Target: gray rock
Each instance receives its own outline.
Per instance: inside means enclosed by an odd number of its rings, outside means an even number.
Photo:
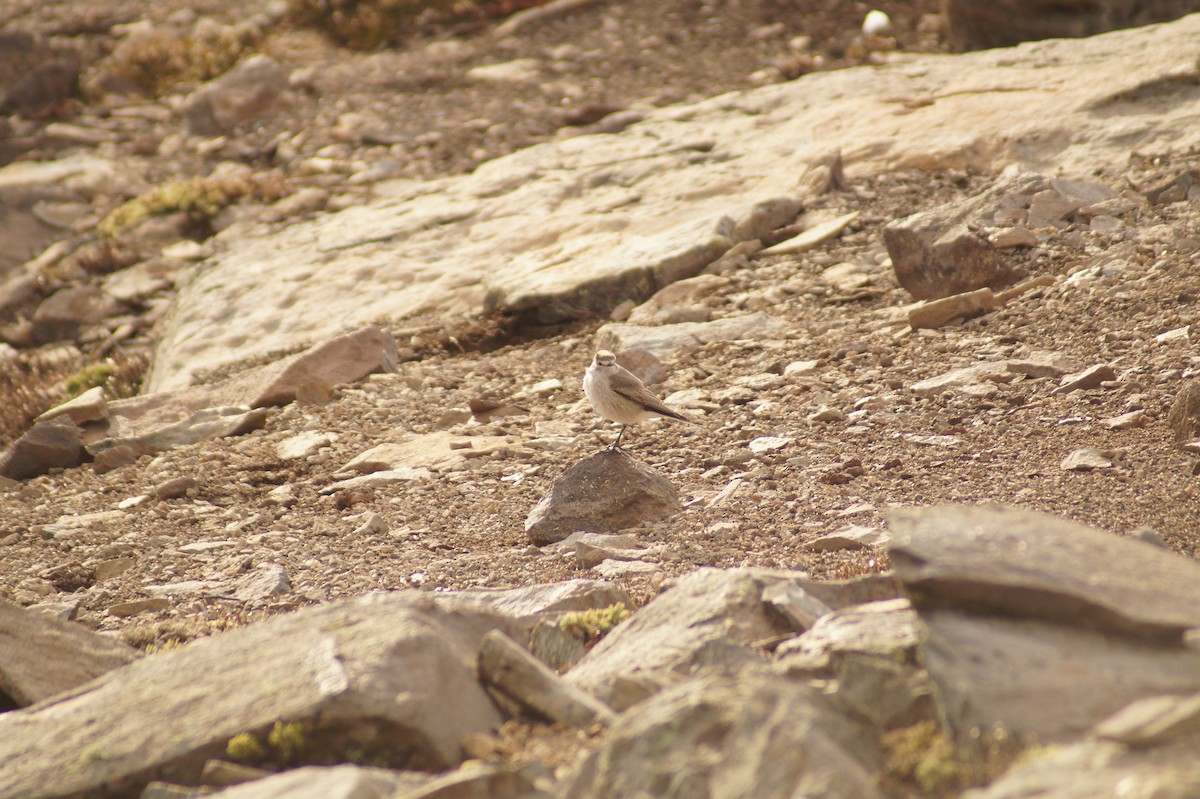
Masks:
[[[1109,365],[1095,365],[1079,372],[1063,376],[1058,387],[1053,392],[1057,394],[1069,393],[1073,391],[1091,389],[1100,387],[1103,382],[1117,380],[1116,371]]]
[[[288,74],[277,62],[267,56],[259,54],[244,59],[227,72],[203,85],[185,100],[182,113],[192,133],[203,135],[214,135],[231,132],[240,125],[259,118],[288,101]]]
[[[694,799],[701,796],[740,799],[879,799],[873,778],[880,762],[873,734],[835,710],[817,691],[774,675],[747,673],[734,678],[698,678],[668,689],[638,705],[638,711],[624,714],[596,749],[590,752],[566,781],[563,799],[623,799],[636,796],[653,796],[665,799]]]
[[[391,334],[376,327],[366,327],[315,345],[301,353],[256,371],[253,377],[257,390],[248,404],[254,408],[276,405],[284,405],[296,400],[326,394],[332,386],[357,382],[371,373],[395,371],[397,355],[396,341]]]
[[[1159,548],[1042,513],[999,506],[946,506],[895,510],[888,515],[895,539],[888,549],[895,572],[918,609],[945,607],[1024,618],[1050,620],[1164,642],[1178,642],[1186,630],[1200,626],[1200,564]]]
[[[525,532],[534,544],[542,545],[559,541],[576,531],[616,531],[669,516],[682,510],[677,488],[667,479],[647,465],[640,463],[621,450],[603,450],[575,464],[554,480],[549,490],[532,510],[526,520]]]
[[[263,563],[250,572],[239,576],[230,581],[230,592],[233,597],[244,602],[252,602],[286,594],[292,590],[286,570],[277,564]]]
[[[1147,645],[1146,641],[1060,624],[972,615],[944,610],[920,612],[925,633],[920,656],[934,683],[937,705],[959,743],[970,745],[975,730],[989,730],[998,725],[1018,737],[1030,737],[1042,743],[1060,742],[1081,736],[1094,725],[1135,700],[1168,693],[1193,693],[1200,690],[1200,652],[1178,646]]]
[[[988,787],[963,794],[963,799],[1093,799],[1099,797],[1120,797],[1124,799],[1192,799],[1200,794],[1200,761],[1195,754],[1196,741],[1192,740],[1147,751],[1130,750],[1121,744],[1103,741],[1092,741],[1061,747],[1051,747],[1040,753],[1021,758],[1017,764]]]
[[[315,454],[323,447],[329,447],[333,441],[327,433],[309,432],[293,436],[279,443],[276,447],[276,454],[282,460],[296,460],[309,457]]]
[[[89,422],[104,420],[108,417],[108,409],[103,386],[94,386],[68,401],[46,411],[37,417],[37,421],[41,421],[67,414],[77,425],[83,425]]]
[[[823,536],[805,545],[805,550],[814,551],[858,550],[870,547],[883,547],[891,540],[891,534],[879,528],[859,525],[852,525],[835,532]]]
[[[802,576],[796,573],[749,569],[702,569],[686,576],[607,635],[566,675],[569,681],[608,702],[617,678],[641,672],[672,672],[686,674],[702,666],[744,665],[765,660],[748,645],[795,630],[762,599],[767,587]]]
[[[392,795],[390,799],[551,799],[551,796],[538,787],[534,778],[538,771],[536,763],[524,770],[500,764],[470,762],[457,769],[433,778],[421,787],[398,792]]]
[[[629,535],[609,535],[583,532],[573,534],[554,546],[558,548],[568,544],[574,551],[578,565],[582,568],[591,568],[606,560],[630,561],[639,559],[646,554],[646,547]]]
[[[138,656],[135,650],[113,638],[95,633],[78,624],[21,608],[4,600],[0,600],[0,693],[5,694],[20,706],[30,705],[82,685],[103,674],[132,662]]]
[[[262,408],[252,410],[244,406],[227,406],[197,411],[185,420],[138,435],[122,436],[102,439],[87,446],[87,450],[96,460],[95,467],[98,473],[128,463],[127,453],[131,452],[134,457],[163,451],[214,438],[242,435],[262,427],[266,423],[267,412]],[[111,453],[120,453],[121,457],[115,463],[106,457]]]
[[[1175,695],[1151,697],[1134,702],[1098,724],[1093,731],[1096,738],[1115,741],[1131,747],[1142,748],[1157,746],[1171,741],[1200,736],[1200,693],[1185,697]]]
[[[410,791],[418,790],[432,780],[428,775],[346,764],[329,767],[308,766],[283,772],[207,795],[215,799],[314,799],[391,799],[396,796],[408,796]]]
[[[478,670],[482,681],[496,689],[545,720],[571,727],[586,727],[598,723],[608,727],[616,715],[605,705],[557,675],[535,657],[501,632],[493,631],[484,636],[480,649]]]
[[[1112,468],[1114,464],[1113,453],[1093,448],[1082,448],[1071,451],[1060,463],[1060,468],[1067,471],[1088,471]]]
[[[774,610],[784,616],[791,628],[798,630],[808,630],[818,618],[833,612],[829,606],[812,595],[799,585],[793,582],[770,585],[763,591],[762,598],[765,603]]]
[[[846,655],[861,654],[893,658],[900,662],[913,662],[919,639],[917,616],[907,599],[893,599],[848,607],[818,618],[810,629],[802,635],[780,646],[776,652],[782,659],[795,653],[809,663],[819,663],[829,669]]]
[[[659,290],[645,302],[633,309],[627,321],[632,324],[645,325],[656,325],[693,322],[708,322],[712,317],[712,308],[702,302],[705,297],[729,285],[730,280],[718,276],[702,274],[673,283]]]
[[[124,312],[124,307],[114,299],[108,296],[97,286],[80,285],[61,289],[44,300],[33,314],[33,334],[36,341],[40,343],[72,339],[77,337],[82,327],[100,322],[109,317]]]
[[[61,797],[100,791],[131,793],[154,777],[195,781],[205,760],[240,732],[264,735],[280,719],[304,723],[311,741],[329,735],[323,753],[333,741],[366,757],[379,756],[426,768],[444,768],[462,761],[460,742],[466,734],[494,729],[502,720],[470,669],[484,631],[508,626],[502,617],[461,612],[450,614],[412,594],[366,596],[355,600],[307,609],[205,639],[137,661],[57,703],[0,715],[0,759],[7,764],[0,776],[0,797],[28,796]],[[213,675],[221,675],[220,690],[213,690]],[[155,733],[170,728],[169,737]]]
[[[0,457],[0,476],[16,480],[23,480],[47,473],[51,468],[71,468],[82,463],[86,455],[82,439],[82,432],[67,414],[45,421],[38,422],[13,443]]]
[[[970,199],[943,205],[890,223],[884,227],[884,238],[897,280],[914,298],[923,300],[947,297],[984,288],[996,289],[1010,284],[1023,276],[1021,270],[1008,262],[980,230],[999,221],[1010,221],[1001,216],[1006,205],[1021,205],[1010,198],[1030,197],[1048,183],[1042,176],[1025,172],[1006,172],[990,189]]]

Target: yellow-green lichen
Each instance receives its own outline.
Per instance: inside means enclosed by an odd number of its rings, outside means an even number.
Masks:
[[[561,629],[579,639],[589,646],[593,645],[616,626],[629,617],[630,611],[624,604],[618,603],[605,608],[576,611],[565,614],[559,623]]]

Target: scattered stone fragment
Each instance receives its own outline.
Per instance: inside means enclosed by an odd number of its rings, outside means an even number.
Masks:
[[[395,370],[397,354],[396,342],[392,334],[375,327],[366,327],[318,344],[296,355],[274,363],[253,375],[257,390],[249,405],[253,408],[287,404],[298,399],[302,400],[327,391],[333,386],[355,382],[374,372],[390,372]]]
[[[0,697],[5,695],[19,706],[27,706],[81,685],[103,674],[133,661],[137,654],[135,650],[113,638],[95,633],[78,624],[19,607],[0,599]]]
[[[1014,766],[988,786],[971,792],[971,799],[1038,799],[1042,797],[1061,797],[1065,799],[1090,799],[1094,797],[1156,797],[1160,796],[1189,797],[1200,791],[1200,766],[1197,762],[1194,740],[1187,739],[1148,750],[1134,749],[1112,741],[1087,741],[1059,746],[1032,747],[1029,756],[1019,757]]]
[[[747,445],[754,455],[760,455],[772,452],[776,452],[784,448],[794,440],[792,437],[771,436],[760,436],[749,441]],[[825,419],[817,419],[817,421],[828,421]]]
[[[182,421],[138,435],[107,438],[87,445],[87,450],[96,460],[94,467],[97,472],[103,472],[129,462],[137,456],[159,452],[213,438],[242,435],[260,428],[266,423],[267,413],[264,409],[250,409],[242,406],[211,408],[198,411]]]
[[[231,582],[229,592],[235,598],[244,602],[254,602],[289,593],[291,588],[286,570],[277,564],[262,563],[252,571],[234,578]]]
[[[332,483],[322,488],[319,493],[328,495],[347,490],[356,490],[380,488],[400,483],[430,479],[434,473],[425,468],[399,467],[399,468],[373,472]]]
[[[1113,464],[1111,453],[1093,448],[1083,448],[1072,451],[1064,458],[1060,465],[1063,470],[1072,471],[1087,471],[1111,468]]]
[[[784,367],[783,376],[790,379],[794,378],[807,376],[816,372],[820,362],[816,360],[793,361]]]
[[[906,599],[895,599],[869,603],[836,611],[818,619],[806,633],[781,645],[776,651],[778,666],[788,674],[835,677],[834,693],[841,700],[882,729],[906,726],[934,716],[931,686],[927,676],[919,666],[916,654],[920,638],[918,618]]]
[[[491,83],[510,83],[517,84],[534,82],[539,76],[539,63],[537,59],[529,58],[523,58],[506,62],[477,66],[467,71],[465,77],[469,80]]]
[[[210,759],[204,765],[201,775],[201,782],[206,786],[227,787],[266,778],[272,775],[270,771],[224,760]]]
[[[96,285],[81,285],[62,288],[43,301],[32,316],[34,340],[41,343],[74,339],[85,326],[101,322],[107,318],[121,313],[126,309]]]
[[[1086,390],[1100,387],[1103,382],[1116,380],[1117,376],[1115,370],[1109,365],[1096,365],[1079,372],[1064,376],[1053,393],[1058,394],[1064,394],[1079,390]]]
[[[675,282],[661,289],[632,311],[627,321],[632,324],[643,325],[656,325],[692,322],[707,322],[712,319],[713,309],[703,302],[706,297],[730,285],[730,279],[707,274],[703,274]]]
[[[1097,738],[1115,741],[1132,747],[1141,748],[1157,746],[1170,741],[1200,734],[1200,693],[1188,697],[1172,696],[1151,697],[1134,702],[1096,725],[1094,734]]]
[[[161,500],[177,499],[186,496],[190,493],[198,491],[199,485],[195,478],[188,475],[181,475],[162,482],[155,486],[154,491],[155,496]]]
[[[996,297],[990,288],[983,288],[926,302],[911,309],[908,314],[909,326],[915,330],[923,328],[936,329],[956,319],[965,319],[974,317],[991,310],[996,304]]]
[[[606,560],[635,560],[646,553],[646,548],[633,535],[613,535],[585,532],[572,534],[558,543],[553,545],[555,549],[574,550],[577,562],[581,568],[591,568]]]
[[[1004,362],[1008,371],[1034,378],[1040,378],[1051,377],[1058,378],[1077,368],[1068,357],[1060,353],[1052,352],[1032,352],[1023,357],[1011,358]]]
[[[995,293],[995,297],[997,306],[1002,306],[1016,298],[1034,289],[1054,285],[1056,278],[1052,275],[1042,275],[1021,282],[1012,287]]]
[[[998,724],[1017,737],[1033,736],[1042,744],[1059,742],[1080,736],[1101,720],[1137,699],[1169,693],[1192,693],[1200,690],[1200,653],[1180,645],[1149,644],[1137,638],[1089,628],[1086,621],[1057,623],[945,610],[925,610],[920,613],[925,634],[920,655],[937,688],[938,702],[957,741],[969,745],[973,729],[989,729]],[[1150,546],[1113,538],[1117,542],[1165,554]],[[1059,663],[1061,668],[1047,669],[1036,664]],[[1086,579],[1086,574],[1076,572],[1072,580]]]
[[[1156,336],[1155,341],[1159,343],[1186,342],[1189,340],[1190,324],[1182,327],[1173,329]]]
[[[1030,230],[1022,225],[1004,228],[991,234],[988,238],[989,242],[997,249],[1006,249],[1018,247],[1032,247],[1038,245],[1038,239]]]
[[[0,457],[0,476],[22,481],[46,473],[53,468],[71,468],[81,464],[86,456],[81,437],[81,430],[67,414],[47,420],[38,422],[13,443]]]
[[[935,377],[913,383],[908,387],[912,392],[921,396],[935,396],[944,392],[984,382],[1008,383],[1016,378],[1016,373],[1011,371],[1006,363],[1002,362],[986,362],[963,368],[951,370]]]
[[[838,408],[822,405],[818,410],[810,414],[806,417],[808,421],[815,422],[837,422],[846,420],[846,414]]]
[[[872,547],[883,547],[891,540],[890,534],[885,531],[875,527],[852,525],[838,531],[821,537],[804,545],[805,550],[816,551],[856,550]]]
[[[787,239],[760,251],[764,255],[789,254],[799,254],[812,249],[840,235],[847,227],[858,219],[860,212],[854,211],[818,224],[789,239]]]
[[[78,425],[83,425],[89,422],[104,420],[109,416],[103,386],[95,386],[76,397],[43,413],[35,421],[42,421],[54,418],[65,414]]]
[[[807,631],[816,620],[827,614],[832,612],[832,608],[794,582],[781,582],[766,587],[762,594],[763,602],[785,617],[794,630]]]
[[[1103,427],[1110,430],[1124,430],[1144,426],[1147,422],[1147,418],[1146,413],[1142,410],[1138,409],[1113,417],[1106,418],[1099,420],[1099,424]]]
[[[604,450],[574,465],[554,480],[548,491],[530,513],[525,524],[526,533],[534,544],[541,545],[558,541],[579,530],[616,531],[674,514],[682,509],[677,489],[673,483],[648,466],[638,462],[621,450]]]
[[[280,460],[297,460],[309,457],[316,454],[321,448],[331,446],[332,441],[328,433],[310,432],[296,435],[282,441],[276,446],[276,453]]]
[[[452,471],[470,458],[488,457],[515,446],[516,439],[509,436],[462,436],[443,431],[417,436],[403,443],[386,443],[380,444],[356,456],[337,472],[338,476],[404,469],[419,469],[433,471]]]
[[[1019,269],[1004,260],[994,245],[976,231],[994,221],[995,210],[1006,197],[1028,195],[1047,184],[1044,177],[1032,173],[1006,170],[990,189],[966,201],[957,201],[890,222],[884,227],[884,238],[897,280],[915,299],[922,300],[941,298],[985,288],[995,289],[1012,283],[1022,276]]]
[[[123,557],[121,558],[107,559],[99,562],[94,566],[93,571],[96,583],[102,583],[125,572],[134,566],[136,562],[133,558]]]
[[[484,683],[497,689],[543,719],[571,727],[586,727],[598,723],[608,727],[616,716],[608,707],[558,676],[527,651],[501,632],[493,630],[483,637],[479,654],[479,674]]]

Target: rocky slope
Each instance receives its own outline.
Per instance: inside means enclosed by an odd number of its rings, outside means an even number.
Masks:
[[[0,686],[16,709],[0,717],[5,796],[168,795],[166,784],[229,786],[229,796],[336,795],[779,796],[949,795],[989,782],[978,796],[1102,795],[1120,781],[1137,795],[1196,791],[1194,650],[1200,399],[1192,334],[1197,284],[1197,16],[1167,25],[961,56],[877,55],[886,65],[829,72],[688,104],[629,103],[584,129],[497,159],[483,151],[454,163],[473,172],[421,181],[434,162],[381,160],[411,151],[414,139],[383,147],[358,108],[338,108],[342,143],[315,149],[295,128],[308,102],[328,113],[328,73],[307,74],[285,56],[303,32],[276,39],[273,62],[250,60],[172,103],[115,103],[107,120],[145,119],[162,128],[158,155],[242,161],[216,170],[221,209],[120,217],[74,208],[77,234],[8,273],[9,339],[65,361],[155,345],[143,396],[119,400],[97,388],[32,428],[0,462],[13,481],[4,494]],[[482,95],[566,91],[588,53],[550,52],[562,21],[515,44],[453,39],[352,59],[357,68],[448,64]],[[578,387],[584,368],[596,348],[610,348],[695,424],[645,423],[628,431],[627,457],[593,456],[617,431],[593,416]],[[127,141],[78,142],[76,151],[0,167],[0,190],[61,192],[27,204],[43,216],[112,191]],[[627,34],[651,18],[622,6],[583,7],[600,31]],[[495,110],[474,128],[502,150],[523,142]],[[105,217],[115,227],[107,240],[86,232]],[[137,182],[166,168],[147,154]],[[787,25],[749,40],[783,43]],[[242,103],[248,85],[275,99]]]

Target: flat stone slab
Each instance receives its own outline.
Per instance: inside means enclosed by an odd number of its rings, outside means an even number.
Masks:
[[[998,724],[1017,736],[1031,736],[1042,744],[1076,739],[1098,723],[1135,700],[1166,694],[1189,694],[1200,690],[1200,652],[1184,647],[1169,647],[1114,634],[1037,621],[976,616],[944,610],[921,612],[924,632],[920,656],[936,688],[935,697],[952,730],[963,743],[970,742],[972,729],[989,729]]]
[[[894,570],[918,609],[951,607],[967,611],[1048,620],[1167,642],[1178,641],[1186,630],[1200,626],[1200,564],[1171,552],[1133,539],[1120,537],[1044,513],[1000,506],[951,506],[897,509],[888,515],[895,539],[888,548]]]
[[[641,301],[672,281],[696,274],[731,248],[789,222],[805,199],[800,176],[834,147],[842,149],[851,177],[910,169],[998,171],[1010,163],[1077,174],[1124,165],[1130,152],[1183,151],[1200,141],[1200,112],[1190,94],[1200,22],[1194,15],[1175,22],[1082,39],[1035,42],[1004,50],[908,58],[892,64],[814,73],[786,83],[715,97],[697,104],[654,109],[619,134],[580,136],[547,142],[483,164],[470,174],[430,181],[394,181],[378,184],[375,199],[278,230],[236,231],[218,239],[218,253],[187,279],[165,322],[148,391],[183,388],[199,373],[317,342],[362,324],[420,314],[451,322],[489,310],[531,314],[550,322],[609,310],[623,300]]]
[[[618,679],[638,672],[669,671],[687,673],[699,663],[745,663],[762,660],[747,645],[789,631],[788,622],[762,597],[767,587],[802,577],[802,573],[751,569],[703,569],[690,573],[607,635],[567,673],[567,680],[605,699]]]
[[[0,693],[6,694],[19,705],[30,705],[86,683],[103,674],[132,662],[139,655],[134,649],[113,638],[93,632],[81,625],[25,609],[0,599]]]
[[[874,776],[880,760],[872,732],[833,710],[828,700],[812,688],[774,675],[751,671],[732,678],[697,678],[668,689],[621,716],[599,745],[580,762],[561,795],[565,799],[625,799],[644,796],[779,799],[818,797],[825,799],[880,799]]]
[[[375,595],[305,610],[193,642],[181,648],[143,658],[55,701],[0,716],[0,798],[134,794],[152,778],[195,783],[205,759],[224,752],[228,739],[243,732],[264,736],[278,720],[306,723],[309,740],[325,736],[361,751],[409,752],[408,767],[443,768],[462,761],[461,740],[470,733],[494,729],[502,718],[471,672],[478,641],[488,627],[508,629],[503,617],[441,612],[431,601],[405,595]]]

